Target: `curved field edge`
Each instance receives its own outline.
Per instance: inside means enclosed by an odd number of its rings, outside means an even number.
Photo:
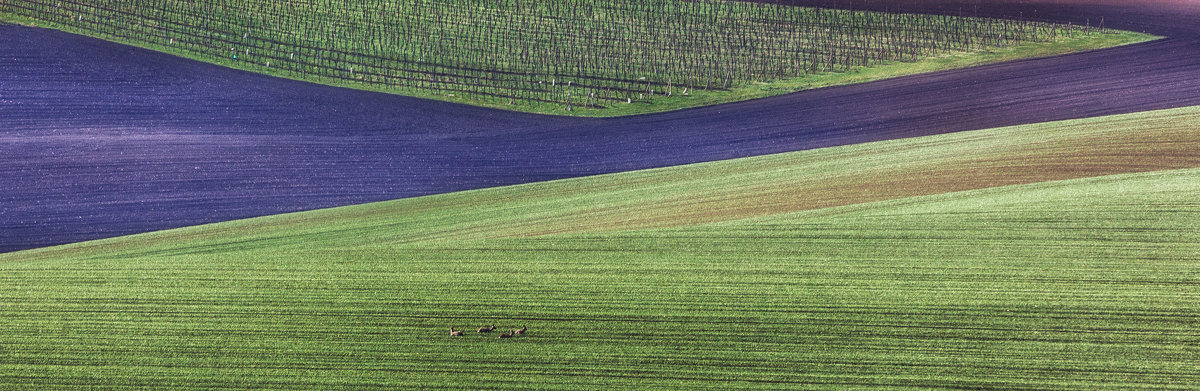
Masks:
[[[113,254],[132,248],[143,250],[204,245],[215,250],[248,246],[306,245],[316,237],[326,246],[355,246],[363,242],[398,244],[431,241],[452,241],[498,237],[531,236],[565,232],[610,231],[703,224],[917,196],[1019,184],[1126,173],[1200,167],[1200,106],[982,130],[803,151],[689,165],[462,192],[251,219],[3,254],[0,260],[53,257],[69,254]]]
[[[0,262],[0,383],[4,388],[347,389],[442,388],[535,389],[984,389],[1186,390],[1200,386],[1195,366],[1200,347],[1200,168],[1059,181],[936,195],[726,224],[664,229],[395,245],[360,235],[353,247],[307,236],[304,245],[277,237],[279,245],[213,249],[194,243],[171,251],[16,260]],[[492,322],[505,329],[527,326],[530,332],[510,341],[470,331]],[[471,333],[458,338],[447,335],[452,325]]]
[[[750,100],[821,88],[862,83],[906,76],[1026,59],[1038,58],[1103,49],[1152,41],[1163,37],[1122,30],[1104,30],[1107,32],[1076,38],[1061,38],[1053,42],[1026,43],[1018,46],[988,50],[980,50],[926,58],[915,62],[889,62],[869,67],[853,67],[847,71],[818,73],[795,78],[786,78],[771,82],[759,82],[735,85],[724,91],[695,90],[685,96],[681,95],[647,104],[643,103],[616,105],[603,109],[593,109],[582,107],[569,111],[559,104],[549,103],[525,103],[516,106],[503,102],[495,102],[401,87],[380,87],[316,77],[305,77],[299,74],[222,58],[203,57],[164,45],[114,37],[92,37],[104,40],[164,53],[197,61],[255,73],[325,85],[392,94],[513,111],[566,116],[605,118],[664,112]],[[79,35],[91,36],[82,30],[66,25],[0,12],[0,23],[6,22],[57,30]]]

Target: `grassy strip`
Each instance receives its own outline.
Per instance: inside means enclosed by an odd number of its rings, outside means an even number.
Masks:
[[[493,97],[460,91],[438,90],[429,83],[437,83],[429,75],[421,76],[420,87],[393,80],[369,80],[341,74],[323,74],[301,65],[293,70],[282,65],[292,54],[284,54],[261,60],[249,60],[245,52],[240,59],[180,48],[181,44],[168,44],[161,39],[126,38],[120,35],[104,35],[69,24],[30,19],[0,10],[0,20],[57,29],[79,34],[96,36],[113,41],[239,69],[310,82],[496,108],[547,114],[593,117],[611,117],[669,111],[772,96],[816,88],[856,83],[991,63],[1097,49],[1148,41],[1158,37],[1132,32],[1080,33],[1046,42],[1026,42],[1017,46],[996,45],[986,50],[951,50],[932,56],[925,54],[912,61],[885,60],[872,62],[871,66],[836,65],[838,72],[830,72],[823,68],[808,70],[800,75],[735,80],[728,89],[705,90],[699,87],[709,82],[688,82],[693,87],[687,94],[683,94],[679,75],[653,74],[644,82],[626,73],[613,74],[609,71],[597,73],[614,78],[616,85],[575,91],[557,91],[565,88],[562,82],[574,76],[527,73],[532,79],[520,83],[553,89],[548,98],[541,96],[542,92],[519,93],[514,105],[513,96]],[[603,104],[604,108],[587,107],[580,100],[590,94],[616,99]],[[710,70],[696,72],[671,68],[671,72],[683,72],[689,75],[723,73]],[[639,94],[644,83],[658,94]],[[347,49],[354,53],[369,49],[354,47]],[[378,70],[387,73],[407,65]],[[571,111],[563,99],[574,100]],[[680,90],[669,97],[665,96],[666,90]],[[456,76],[460,81],[479,76]],[[766,83],[748,80],[774,80]],[[275,66],[264,66],[273,59]],[[478,54],[482,49],[466,50]],[[625,103],[626,97],[632,98],[632,103]],[[674,78],[674,87],[667,82]],[[414,52],[403,56],[418,56]],[[443,68],[438,72],[452,72]]]
[[[1200,167],[1200,107],[902,140],[437,196],[240,221],[0,256],[0,389],[84,388],[373,389],[417,388],[560,389],[849,389],[1194,389],[1200,385],[1194,362],[1200,359],[1200,258],[1200,169],[1153,171],[1176,166]],[[452,339],[449,326],[467,330],[494,321],[503,329],[528,326],[531,332],[510,341],[474,334]],[[995,187],[1073,177],[1084,179]],[[1098,178],[1104,173],[1152,171]]]

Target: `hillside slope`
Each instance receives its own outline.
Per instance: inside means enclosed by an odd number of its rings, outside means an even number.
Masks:
[[[1200,383],[1194,363],[1200,360],[1200,258],[1200,168],[1200,156],[1200,109],[1185,109],[929,137],[444,195],[240,221],[0,255],[0,388],[221,388],[356,389],[433,388],[818,389],[1195,389]],[[494,322],[503,329],[529,326],[530,333],[508,341],[488,335],[447,336],[449,326],[468,330]]]
[[[552,389],[609,388],[640,389],[781,389],[910,388],[933,389],[1193,389],[1200,384],[1196,370],[1200,301],[1200,170],[1192,169],[1017,186],[900,200],[713,226],[507,239],[389,245],[325,246],[317,235],[301,245],[231,248],[186,247],[171,253],[128,253],[121,256],[2,262],[0,384],[7,389],[114,387],[343,389],[426,388]],[[526,326],[532,331],[509,342],[490,335],[446,336],[450,326],[469,330],[493,322],[506,330]]]
[[[814,91],[740,103],[668,113],[603,120],[540,116],[309,84],[244,72],[56,31],[7,25],[0,27],[0,82],[5,86],[4,105],[0,105],[0,153],[8,164],[0,166],[0,182],[17,184],[0,189],[0,248],[3,252],[273,214],[472,189],[983,128],[1200,104],[1200,63],[1190,60],[1196,46],[1177,39],[1033,61],[1021,61]],[[1167,23],[1143,13],[1125,13],[1125,21]]]

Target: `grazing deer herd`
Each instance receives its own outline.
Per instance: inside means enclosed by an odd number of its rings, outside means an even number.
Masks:
[[[529,330],[523,325],[521,329],[514,329],[509,332],[501,333],[499,334],[498,338],[502,339],[511,338],[525,333]],[[477,328],[477,333],[489,333],[496,330],[496,326],[493,324]],[[464,336],[464,332],[461,330],[457,330],[452,326],[450,329],[450,336],[455,337],[459,337]]]

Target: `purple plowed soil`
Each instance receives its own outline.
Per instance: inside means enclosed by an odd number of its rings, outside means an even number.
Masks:
[[[806,92],[760,100],[669,113],[614,119],[579,119],[523,114],[308,84],[257,75],[55,31],[0,25],[0,238],[0,252],[270,214],[478,188],[975,129],[1200,104],[1200,7],[1180,1],[1093,2],[1075,1],[891,1],[794,1],[808,5],[863,7],[1097,22],[1103,16],[1106,26],[1167,35],[1171,39],[1103,51],[1025,61]]]

